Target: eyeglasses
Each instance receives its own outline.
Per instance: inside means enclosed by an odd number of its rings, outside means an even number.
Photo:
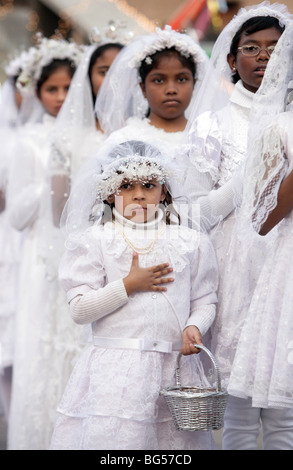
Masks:
[[[245,46],[238,47],[237,50],[240,50],[242,54],[246,56],[253,57],[257,56],[261,51],[261,50],[265,50],[270,57],[276,46],[277,45],[273,45],[266,47],[262,47],[255,45],[243,45]]]

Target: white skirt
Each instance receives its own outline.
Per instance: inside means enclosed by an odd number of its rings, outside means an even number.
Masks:
[[[51,450],[68,449],[66,450],[127,449],[215,449],[212,431],[181,432],[176,430],[163,396],[159,395],[160,390],[174,384],[174,376],[177,352],[163,353],[134,350],[106,349],[90,346],[84,352],[74,369],[58,409],[60,415],[56,423],[51,443]],[[202,367],[197,356],[182,357],[182,376],[181,380],[183,384],[201,383]]]
[[[272,251],[267,258],[258,281],[246,320],[242,329],[231,373],[228,390],[230,394],[240,397],[251,397],[253,407],[293,407],[293,279],[292,257],[293,249],[293,241],[289,226],[285,225],[285,232],[279,237]]]
[[[3,212],[0,217],[0,278],[1,282],[0,289],[0,369],[13,365],[15,327],[15,315],[17,306],[18,290],[18,284],[19,264],[22,235],[11,227],[7,219],[6,213]]]

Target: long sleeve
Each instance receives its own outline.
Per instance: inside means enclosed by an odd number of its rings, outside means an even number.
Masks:
[[[226,218],[235,208],[236,194],[236,183],[238,180],[238,175],[237,175],[221,187],[217,189],[212,190],[207,195],[199,197],[197,201],[200,207],[201,222],[201,226],[207,233],[212,228],[218,223]]]
[[[103,287],[97,290],[91,290],[83,295],[79,295],[72,299],[70,303],[70,312],[73,319],[77,324],[85,324],[93,322],[111,313],[128,302],[128,297],[122,279],[108,283],[105,287]]]
[[[198,256],[193,261],[191,268],[191,291],[190,314],[185,326],[194,325],[198,327],[202,335],[206,333],[215,319],[216,311],[218,280],[219,277],[217,261],[214,249],[208,235],[201,234],[200,239]]]
[[[215,318],[216,314],[216,304],[210,304],[196,307],[191,314],[186,324],[186,327],[192,325],[197,326],[203,336],[211,326]]]

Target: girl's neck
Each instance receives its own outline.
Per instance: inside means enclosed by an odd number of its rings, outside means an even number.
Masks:
[[[187,123],[187,119],[184,115],[179,117],[180,118],[169,120],[163,119],[151,113],[150,114],[149,118],[148,118],[151,125],[157,128],[162,129],[166,132],[180,132],[184,131]]]
[[[99,123],[98,119],[96,119],[96,129],[101,132],[103,132],[103,131]]]
[[[131,229],[140,230],[151,230],[155,229],[156,230],[161,223],[162,223],[164,214],[162,210],[160,209],[158,210],[156,218],[154,218],[146,222],[135,222],[129,219],[127,219],[120,213],[114,208],[113,209],[113,214],[116,222],[125,227],[127,227]]]

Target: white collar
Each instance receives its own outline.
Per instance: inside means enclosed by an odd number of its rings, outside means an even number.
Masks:
[[[144,223],[140,223],[134,222],[128,219],[127,219],[122,215],[114,208],[113,209],[113,213],[115,217],[115,222],[118,224],[123,226],[123,228],[127,228],[133,230],[145,230],[149,231],[156,230],[161,226],[163,222],[163,218],[164,214],[162,210],[159,208],[157,213],[157,217],[156,218],[151,220]]]
[[[243,107],[250,109],[252,105],[252,103],[255,93],[252,92],[246,89],[243,85],[242,81],[240,79],[236,84],[233,91],[230,101]]]

